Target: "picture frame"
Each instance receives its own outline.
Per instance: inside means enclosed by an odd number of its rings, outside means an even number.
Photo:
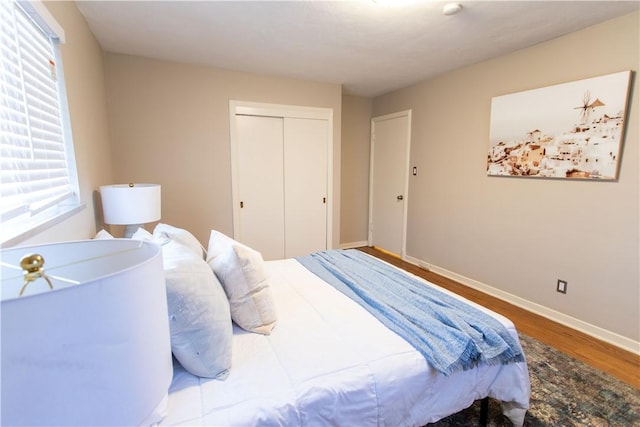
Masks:
[[[631,71],[624,71],[611,74],[515,93],[493,97],[491,104],[489,147],[487,158],[487,175],[492,176],[510,176],[598,180],[617,180],[627,114]]]

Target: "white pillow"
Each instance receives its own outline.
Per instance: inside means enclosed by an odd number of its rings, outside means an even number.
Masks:
[[[195,255],[192,249],[175,240],[168,240],[162,247],[167,292],[168,312],[173,354],[186,370],[197,376],[221,379],[225,379],[231,366],[232,336],[232,324],[229,303],[219,281],[204,260]]]
[[[231,318],[242,328],[248,331],[269,335],[277,320],[275,307],[269,286],[269,278],[264,268],[264,262],[260,253],[240,243],[217,231],[212,230],[208,248],[209,257],[206,261],[213,270],[220,281],[229,300],[231,311]]]
[[[140,227],[136,231],[131,237],[132,240],[149,241],[149,242],[154,241],[152,234],[144,228]],[[155,242],[159,244],[159,240]]]
[[[99,240],[112,239],[114,238],[110,233],[103,229],[99,231],[94,238],[94,239]]]
[[[187,230],[178,228],[167,224],[159,223],[155,228],[153,232],[153,236],[155,239],[166,238],[177,241],[189,248],[198,256],[203,259],[207,256],[204,248],[200,242]]]

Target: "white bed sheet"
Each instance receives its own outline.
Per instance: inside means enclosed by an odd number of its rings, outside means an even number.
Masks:
[[[475,400],[488,396],[504,401],[521,418],[528,407],[530,386],[526,363],[486,366],[445,376],[435,371],[411,345],[383,325],[365,310],[292,259],[266,262],[266,266],[271,276],[271,286],[279,320],[270,336],[246,332],[234,326],[233,359],[229,377],[224,381],[196,377],[188,373],[178,363],[174,367],[174,376],[169,392],[168,415],[160,425],[258,426],[260,425],[307,426],[343,425],[374,426],[419,426],[435,421],[470,406]],[[476,305],[501,321],[517,339],[517,334],[513,323],[504,317]]]

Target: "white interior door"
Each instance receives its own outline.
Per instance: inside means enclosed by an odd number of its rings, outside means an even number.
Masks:
[[[264,259],[268,260],[284,258],[285,251],[284,232],[285,234],[284,222],[283,161],[284,157],[283,140],[283,118],[270,117],[235,115],[237,158],[237,181],[236,188],[238,196],[238,221],[235,238],[248,246],[260,251]]]
[[[370,225],[369,230],[369,244],[405,258],[406,220],[406,210],[408,198],[408,183],[411,110],[373,118],[371,133]]]
[[[284,118],[284,137],[285,215],[285,256],[289,258],[308,254],[317,251],[327,249],[327,189],[328,121],[324,120],[300,118]]]

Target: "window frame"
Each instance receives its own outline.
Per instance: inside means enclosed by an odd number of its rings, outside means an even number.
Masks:
[[[64,29],[58,23],[41,1],[12,1],[13,7],[18,7],[32,20],[34,24],[50,40],[57,81],[57,85],[60,119],[66,164],[67,175],[73,195],[35,213],[28,212],[10,219],[0,224],[0,247],[8,247],[34,236],[70,217],[84,208],[81,198],[73,140],[62,57],[61,46],[65,41]]]

